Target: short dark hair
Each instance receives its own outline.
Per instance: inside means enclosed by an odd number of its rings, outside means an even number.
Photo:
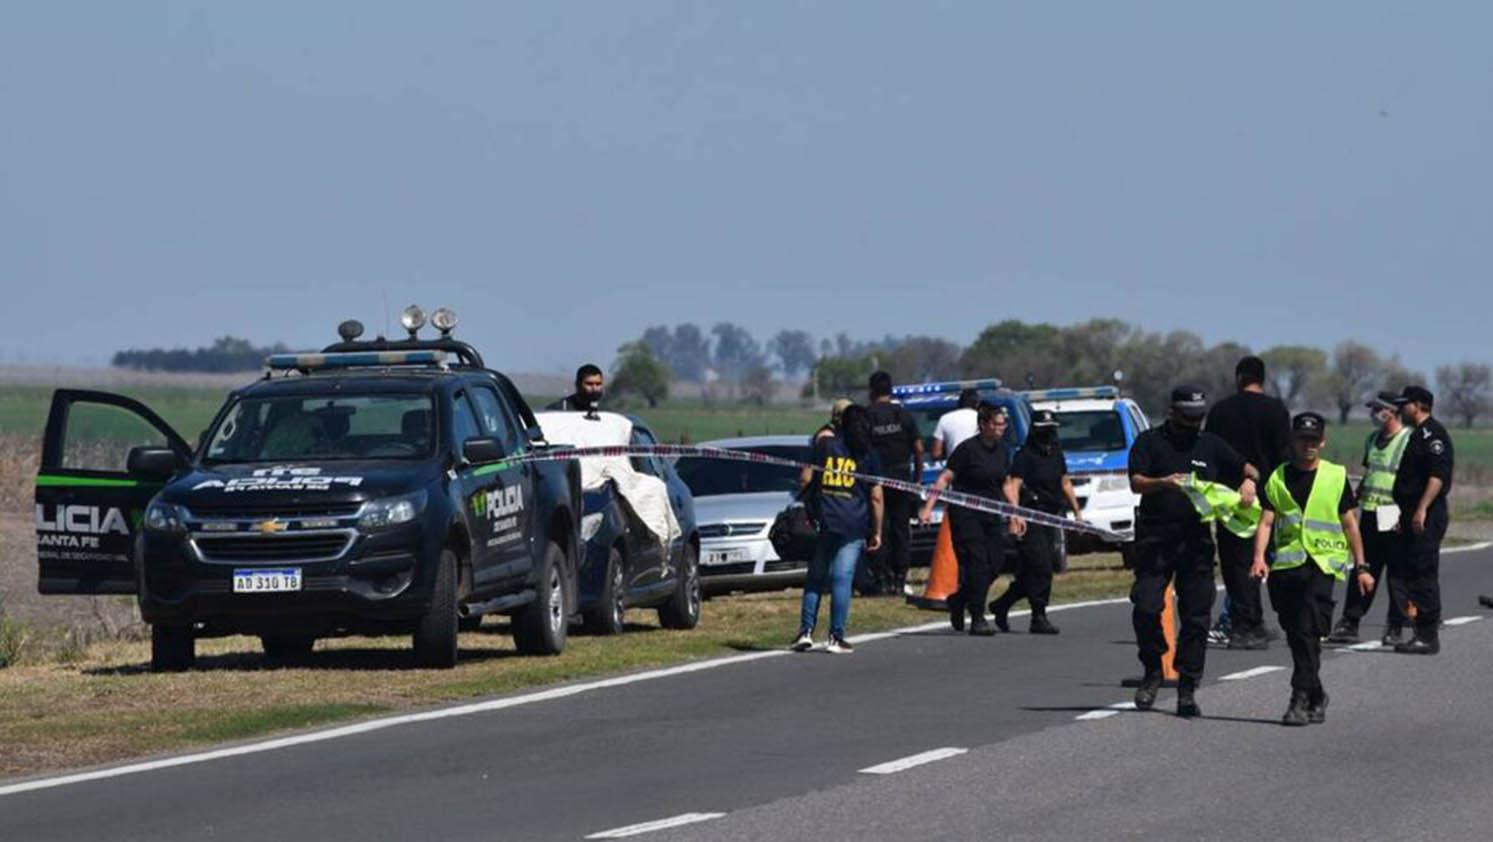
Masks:
[[[869,381],[869,390],[872,398],[876,398],[888,396],[892,393],[892,378],[889,372],[883,371],[877,371],[870,376]]]
[[[1235,368],[1236,381],[1242,386],[1253,385],[1263,385],[1266,377],[1266,364],[1259,356],[1249,355],[1240,359]]]
[[[958,408],[975,408],[980,404],[981,400],[978,390],[971,388],[966,388],[960,392],[957,404]]]
[[[981,401],[977,408],[977,419],[979,423],[985,423],[1005,414],[1004,409],[992,403],[985,401]]]
[[[577,386],[581,385],[584,380],[589,377],[603,375],[602,369],[596,365],[588,363],[579,367],[576,373],[575,382]]]
[[[865,458],[871,449],[871,420],[866,408],[858,404],[851,404],[842,411],[838,424],[839,431],[849,452],[856,458]]]

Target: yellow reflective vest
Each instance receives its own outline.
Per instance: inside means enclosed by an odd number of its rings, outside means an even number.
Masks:
[[[1220,524],[1231,533],[1241,538],[1249,538],[1255,535],[1260,520],[1262,509],[1257,499],[1247,507],[1242,505],[1241,497],[1237,491],[1223,484],[1198,478],[1195,474],[1189,476],[1182,489],[1204,523],[1215,522]]]
[[[1393,503],[1392,492],[1396,474],[1410,436],[1410,427],[1402,427],[1383,448],[1377,445],[1377,433],[1370,435],[1366,448],[1365,459],[1367,466],[1360,492],[1361,507],[1366,512],[1374,512],[1381,506]]]
[[[1349,565],[1349,546],[1341,523],[1339,509],[1347,476],[1346,467],[1323,460],[1319,462],[1304,512],[1289,492],[1284,479],[1285,465],[1279,466],[1266,482],[1265,493],[1275,513],[1272,538],[1275,551],[1272,569],[1288,569],[1302,566],[1309,559],[1315,562],[1321,570],[1339,580],[1344,579]]]

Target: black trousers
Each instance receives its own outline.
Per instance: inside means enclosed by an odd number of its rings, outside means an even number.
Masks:
[[[1272,570],[1267,581],[1271,602],[1277,614],[1293,659],[1292,689],[1315,696],[1321,692],[1320,672],[1321,652],[1320,638],[1328,633],[1334,603],[1333,598],[1334,578],[1320,569],[1314,561],[1308,560],[1304,565],[1284,570]],[[1356,583],[1350,580],[1349,588],[1356,588]]]
[[[910,541],[911,523],[917,498],[906,492],[889,489],[883,489],[884,509],[882,536],[883,546],[873,557],[875,577],[884,587],[900,585],[906,577],[910,562]]]
[[[1182,526],[1139,527],[1134,553],[1134,583],[1129,597],[1133,605],[1132,620],[1137,640],[1139,661],[1148,672],[1161,670],[1161,657],[1167,650],[1161,619],[1168,582],[1173,584],[1177,600],[1177,612],[1180,622],[1175,663],[1182,685],[1195,686],[1201,682],[1205,663],[1207,638],[1215,592],[1213,573],[1214,546],[1208,531],[1202,524],[1195,523]]]
[[[1004,551],[1004,534],[1007,528],[1004,520],[979,516],[952,515],[950,522],[951,535],[959,571],[959,591],[951,598],[955,606],[964,605],[974,616],[983,616],[989,589],[999,571]]]
[[[1217,530],[1217,549],[1220,571],[1230,602],[1230,623],[1235,632],[1253,633],[1263,628],[1263,608],[1260,583],[1249,576],[1249,569],[1253,560],[1253,539],[1240,538],[1220,526]]]
[[[1362,514],[1361,528],[1366,566],[1376,582],[1376,587],[1366,595],[1361,594],[1352,576],[1348,582],[1344,603],[1343,619],[1356,624],[1367,614],[1380,590],[1386,588],[1385,571],[1401,543],[1399,534],[1391,531],[1379,532],[1376,512],[1366,512]],[[1405,622],[1399,601],[1391,596],[1388,600],[1387,625],[1400,628]]]
[[[1028,523],[1027,530],[1024,537],[1017,546],[1019,561],[1013,582],[1001,596],[998,601],[1007,607],[1024,598],[1028,599],[1034,614],[1042,613],[1050,601],[1053,575],[1055,565],[1057,532],[1056,528]]]
[[[1410,526],[1411,514],[1402,510],[1398,546],[1389,563],[1391,596],[1405,616],[1410,616],[1409,604],[1415,605],[1415,633],[1424,640],[1437,640],[1441,614],[1439,583],[1439,563],[1440,547],[1449,523],[1449,515],[1445,503],[1438,503],[1429,510],[1424,531],[1416,535]]]

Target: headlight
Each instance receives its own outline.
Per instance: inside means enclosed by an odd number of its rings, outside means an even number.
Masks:
[[[372,501],[365,506],[359,521],[359,527],[365,530],[375,530],[387,528],[411,522],[423,512],[426,501],[426,492],[422,490],[411,494]]]
[[[1097,486],[1097,492],[1120,491],[1126,491],[1130,490],[1130,481],[1128,476],[1108,476],[1100,479]]]
[[[404,309],[401,313],[400,318],[401,325],[409,332],[412,338],[416,335],[418,331],[426,322],[426,316],[422,308],[412,304]]]
[[[172,532],[181,533],[186,531],[187,512],[183,507],[173,504],[158,502],[152,502],[147,508],[143,519],[145,530],[160,532]]]
[[[433,312],[430,318],[431,325],[438,329],[443,336],[448,335],[453,331],[456,326],[458,321],[456,313],[451,309],[444,307],[440,307]]]

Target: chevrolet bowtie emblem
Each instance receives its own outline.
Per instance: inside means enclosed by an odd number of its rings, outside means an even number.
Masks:
[[[266,535],[279,533],[287,530],[287,524],[277,519],[271,519],[256,523],[253,527],[253,530]]]

